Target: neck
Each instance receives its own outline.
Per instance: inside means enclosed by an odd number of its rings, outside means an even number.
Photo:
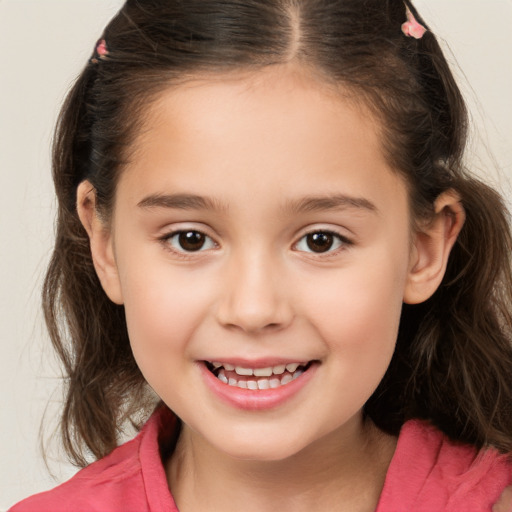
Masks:
[[[384,482],[386,473],[396,445],[396,439],[381,432],[370,422],[363,423],[359,418],[351,428],[333,432],[294,455],[283,460],[269,461],[239,460],[217,450],[185,426],[178,442],[175,452],[166,464],[168,481],[180,512],[215,511],[234,512],[242,509],[246,512],[262,512],[279,510],[285,512],[349,510],[353,512],[367,512],[375,510]]]

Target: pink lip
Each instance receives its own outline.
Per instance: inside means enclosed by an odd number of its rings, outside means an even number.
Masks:
[[[229,385],[222,382],[208,370],[204,362],[197,361],[197,363],[207,387],[218,397],[226,403],[236,408],[255,411],[266,410],[278,407],[298,393],[312,378],[319,364],[313,363],[306,372],[287,384],[274,389],[260,390],[254,390],[244,389]],[[248,367],[266,367],[257,365],[253,360]],[[273,363],[274,366],[280,363]],[[226,363],[229,361],[222,361]]]
[[[223,358],[219,359],[210,359],[209,362],[217,362],[226,364],[230,364],[234,366],[238,366],[246,368],[263,368],[272,367],[285,364],[284,365],[292,363],[307,364],[310,360],[283,359],[270,358],[262,359],[250,359],[252,360],[244,359]]]

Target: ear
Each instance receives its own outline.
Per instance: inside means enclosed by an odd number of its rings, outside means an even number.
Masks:
[[[79,218],[89,237],[92,258],[97,275],[105,292],[112,301],[117,304],[122,304],[123,300],[113,244],[113,235],[110,227],[106,225],[105,221],[100,218],[96,206],[96,192],[90,181],[84,181],[78,186],[77,193],[77,210]]]
[[[417,304],[425,301],[432,296],[441,283],[445,273],[450,253],[463,226],[465,219],[465,212],[460,200],[460,196],[453,190],[448,190],[440,195],[434,203],[434,217],[420,227],[414,236],[414,240],[410,263],[410,268],[404,294],[404,302],[411,304]]]

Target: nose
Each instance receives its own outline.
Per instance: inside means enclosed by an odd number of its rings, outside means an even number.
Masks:
[[[252,334],[271,331],[276,331],[286,328],[291,322],[294,316],[291,301],[288,295],[284,275],[269,255],[263,254],[257,255],[253,254],[235,258],[229,263],[229,267],[223,276],[217,313],[218,321],[225,327],[239,330]]]

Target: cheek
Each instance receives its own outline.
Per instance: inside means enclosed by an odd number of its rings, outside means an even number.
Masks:
[[[309,312],[309,317],[324,339],[333,345],[333,350],[353,353],[354,357],[370,357],[373,353],[391,357],[396,341],[403,300],[403,294],[406,280],[408,259],[405,253],[400,254],[386,249],[365,254],[359,253],[352,264],[328,274],[321,278],[316,278],[314,287],[307,294],[296,291],[299,296],[307,297],[307,301],[303,305],[304,310]]]
[[[128,331],[134,355],[144,373],[145,368],[178,360],[187,354],[187,340],[192,339],[194,334],[210,305],[210,292],[201,276],[179,271],[164,263],[158,264],[153,261],[151,265],[132,265],[128,261],[123,269],[122,285]],[[166,359],[166,355],[173,356]]]

